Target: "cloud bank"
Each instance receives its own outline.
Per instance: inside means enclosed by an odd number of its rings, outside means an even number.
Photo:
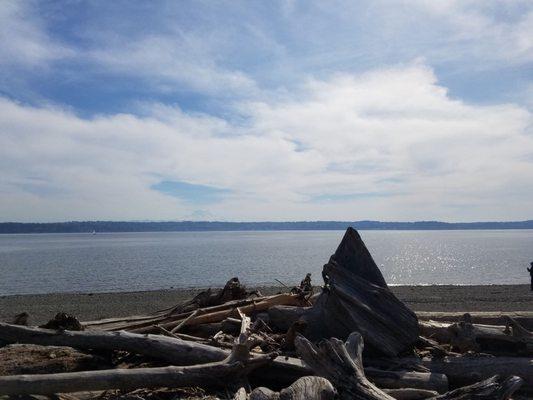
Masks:
[[[533,194],[533,125],[532,121],[533,5],[528,1],[341,1],[279,1],[261,3],[239,2],[102,2],[76,3],[70,7],[39,1],[4,2],[0,6],[0,221],[219,219],[223,220],[406,220],[435,219],[454,221],[530,219]]]
[[[2,170],[0,220],[124,219],[185,219],[204,209],[217,218],[232,220],[355,219],[422,219],[428,216],[443,220],[480,219],[519,219],[528,216],[532,194],[533,160],[532,114],[526,109],[512,104],[492,106],[471,105],[450,97],[427,65],[416,62],[408,65],[370,71],[357,75],[336,75],[327,80],[309,80],[298,90],[277,99],[245,101],[235,104],[235,112],[243,117],[239,123],[199,113],[186,113],[176,107],[157,105],[146,106],[143,116],[120,114],[82,118],[67,110],[51,107],[32,107],[3,98],[0,103],[0,163]],[[224,192],[212,204],[157,190],[157,185],[170,181],[216,188]]]

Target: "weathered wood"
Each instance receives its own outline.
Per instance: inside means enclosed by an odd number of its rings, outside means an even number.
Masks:
[[[240,381],[253,370],[261,366],[272,362],[277,355],[275,354],[250,356],[248,339],[248,335],[245,331],[237,339],[231,352],[224,360],[205,364],[188,366],[174,366],[159,368],[119,369],[39,375],[18,375],[6,377],[0,377],[0,395],[25,394],[44,394],[77,392],[89,390],[105,390],[112,389],[129,390],[141,388],[194,386],[199,385],[204,386],[217,385],[226,386],[229,381]],[[74,332],[80,334],[87,332]],[[178,338],[172,340],[179,342]]]
[[[75,316],[62,312],[60,312],[55,315],[53,319],[49,320],[46,324],[40,326],[41,328],[59,330],[66,330],[79,331],[84,329],[83,325],[81,324]]]
[[[489,312],[469,312],[472,324],[493,325],[505,325],[505,317],[511,317],[529,331],[533,331],[533,311],[526,311],[506,312],[493,311]],[[416,313],[419,319],[425,321],[429,320],[452,323],[461,321],[466,311],[460,312],[424,312],[418,311]]]
[[[365,376],[368,380],[381,389],[388,388],[407,388],[430,390],[440,393],[445,393],[448,389],[448,380],[445,374],[433,372],[427,372],[427,368],[424,368],[426,372],[403,370],[387,370],[371,366],[373,367],[364,367]],[[273,364],[268,366],[268,371],[259,369],[253,373],[257,376],[257,380],[263,380],[268,378],[268,382],[284,385],[288,385],[301,377],[314,374],[313,370],[298,358],[280,356],[274,360]],[[410,362],[398,366],[402,368],[407,368],[414,362]],[[392,361],[388,359],[384,361],[385,366],[389,367]]]
[[[158,335],[143,335],[126,332],[84,331],[57,331],[40,328],[33,328],[0,323],[0,339],[10,343],[25,343],[58,346],[66,346],[83,349],[122,350],[166,361],[174,365],[189,365],[223,360],[229,354],[221,349],[199,343]]]
[[[250,393],[249,400],[279,400],[279,393],[265,387],[257,387]]]
[[[525,327],[521,325],[519,321],[515,319],[508,315],[504,315],[503,319],[506,325],[506,330],[510,330],[512,335],[517,338],[526,338],[531,339],[533,336],[533,332],[529,331]]]
[[[200,310],[194,310],[189,316],[183,320],[177,325],[170,330],[170,333],[175,333],[185,326],[194,318],[200,313]],[[163,328],[164,330],[164,327],[158,325],[159,328]]]
[[[122,350],[144,355],[167,362],[174,365],[187,365],[219,361],[223,360],[230,354],[227,350],[200,343],[157,335],[142,335],[125,332],[83,331],[77,332],[65,331],[61,332],[37,328],[32,328],[0,323],[0,338],[12,343],[16,342],[49,345],[69,346],[82,349]],[[441,390],[445,377],[435,374],[386,371],[382,373],[374,369],[369,372],[369,376],[381,387],[399,387],[407,385],[411,387]],[[311,371],[302,364],[300,360],[292,358],[278,357],[274,361],[268,372],[262,373],[277,376],[276,380],[286,379],[287,382],[291,382],[305,375],[309,375]]]
[[[291,385],[280,392],[280,400],[333,400],[337,392],[331,383],[325,378],[314,376],[307,376],[299,379]]]
[[[126,332],[87,331],[56,331],[39,328],[34,328],[0,323],[0,339],[10,343],[25,343],[49,346],[67,346],[79,349],[108,350],[121,350],[143,355],[155,359],[165,361],[173,365],[189,365],[220,361],[228,357],[230,353],[228,350],[188,340],[183,340],[160,335],[143,335]],[[309,371],[298,360],[292,363],[283,357],[277,357],[273,363],[273,371],[279,375],[292,377],[293,381],[304,375],[308,375]]]
[[[190,319],[187,324],[190,326],[216,322],[220,322],[227,318],[235,314],[235,310],[238,308],[245,314],[267,310],[269,308],[275,305],[302,305],[302,300],[297,295],[285,294],[279,294],[260,301],[247,303],[246,305],[234,307],[227,307],[218,311],[211,311],[206,309],[202,309],[201,313]],[[153,331],[153,325],[145,325],[141,327],[128,328],[129,331],[139,333],[144,333]],[[179,324],[182,320],[174,320],[174,316],[170,322],[162,322],[157,324],[167,329],[172,329],[175,325]]]
[[[350,335],[345,343],[338,339],[334,338],[322,341],[316,346],[302,336],[296,338],[295,342],[298,353],[304,362],[314,371],[316,375],[321,376],[329,380],[337,390],[340,400],[393,400],[393,398],[374,385],[366,378],[362,363],[363,339],[360,334],[355,332]]]
[[[422,336],[420,336],[416,344],[419,356],[430,355],[434,357],[443,357],[453,354],[450,350],[433,339]]]
[[[521,390],[533,391],[533,359],[522,357],[481,357],[464,356],[460,357],[446,357],[442,359],[424,359],[420,361],[422,365],[433,372],[447,375],[450,386],[457,387],[472,384],[481,380],[490,378],[496,375],[503,376],[518,376],[525,380]],[[407,363],[410,359],[402,359]]]
[[[448,329],[451,323],[447,322],[428,320],[420,320],[419,323],[420,335],[421,335],[427,338],[435,340],[439,343],[444,344],[448,344],[451,342],[452,334]]]
[[[42,346],[31,344],[11,344],[0,348],[0,376],[11,375],[49,373],[68,372],[97,369],[107,368],[111,367],[110,363],[105,361],[102,357],[83,353],[70,347],[60,346]]]
[[[381,388],[393,389],[408,388],[435,391],[439,393],[445,393],[448,389],[448,380],[445,374],[410,371],[386,371],[370,367],[366,367],[364,370],[366,377],[377,386]]]
[[[147,315],[143,315],[114,318],[108,318],[99,320],[87,321],[82,322],[83,326],[89,329],[111,330],[117,330],[134,329],[151,326],[162,323],[173,322],[177,325],[184,319],[191,315],[195,311],[189,311],[177,314],[175,313],[171,314],[167,311],[162,311]],[[218,311],[236,308],[270,299],[279,295],[268,296],[229,301],[223,304],[202,308],[205,313],[212,313]]]
[[[250,395],[250,400],[334,400],[336,393],[336,391],[331,383],[327,379],[315,376],[307,376],[299,379],[288,387],[278,392],[273,391],[267,388],[261,387],[255,388]]]
[[[248,398],[246,391],[244,387],[241,387],[235,394],[233,398],[233,400],[247,400]]]
[[[281,332],[286,332],[296,321],[305,319],[307,314],[311,311],[311,307],[305,307],[287,306],[281,305],[270,307],[267,311],[268,316],[271,325]]]
[[[492,354],[497,355],[522,356],[533,356],[533,336],[515,321],[511,319],[509,320],[511,327],[504,327],[484,325],[478,325],[465,321],[450,325],[448,329],[451,335],[450,342],[452,346],[457,348],[462,352],[472,351]]]
[[[311,308],[303,318],[309,324],[305,335],[313,340],[332,337],[345,339],[354,331],[360,332],[363,336],[367,347],[371,352],[392,356],[412,350],[419,336],[417,316],[407,307],[389,290],[381,273],[358,233],[352,227],[348,229],[338,248],[323,269],[323,275],[326,285],[324,290]]]
[[[246,364],[241,361],[231,362],[226,361],[190,366],[174,366],[159,368],[120,369],[106,370],[38,375],[20,375],[0,377],[0,395],[43,394],[64,393],[94,390],[107,390],[111,389],[130,390],[141,388],[172,387],[194,386],[199,385],[203,387],[213,385],[225,386],[228,382],[248,373],[252,370],[271,361],[269,356],[251,358]]]
[[[427,399],[438,395],[438,392],[430,390],[409,388],[400,388],[396,389],[383,389],[383,391],[397,400],[418,400]]]
[[[520,388],[523,382],[522,378],[515,376],[511,376],[505,379],[503,379],[498,376],[495,376],[477,383],[454,390],[438,396],[433,397],[429,400],[468,400],[475,399],[498,400],[505,400],[510,398],[510,396]]]
[[[224,287],[220,289],[208,289],[199,293],[192,299],[183,303],[164,310],[159,311],[158,313],[165,313],[170,315],[175,314],[180,314],[184,312],[188,312],[203,308],[222,304],[232,300],[238,300],[245,299],[249,294],[244,286],[240,282],[238,278],[234,277],[227,281]]]

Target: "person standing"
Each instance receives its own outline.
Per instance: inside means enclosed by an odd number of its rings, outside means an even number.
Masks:
[[[531,277],[531,290],[533,293],[533,262],[531,262],[528,264],[532,266],[528,268],[527,271]]]

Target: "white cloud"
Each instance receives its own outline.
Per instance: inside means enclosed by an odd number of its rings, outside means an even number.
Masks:
[[[157,35],[147,36],[137,40],[120,41],[110,46],[105,44],[93,51],[89,51],[86,55],[88,59],[107,71],[126,76],[141,77],[147,79],[152,86],[164,91],[173,91],[184,88],[206,94],[222,94],[228,91],[234,94],[238,91],[241,96],[256,91],[255,82],[244,73],[240,71],[227,69],[220,66],[214,61],[215,57],[205,45],[205,41],[192,35],[176,32],[171,35]]]
[[[62,109],[21,105],[6,99],[0,100],[0,163],[2,170],[0,185],[0,220],[131,219],[180,219],[195,213],[198,207],[149,189],[160,180],[172,180],[231,189],[231,194],[221,202],[208,206],[205,212],[230,220],[354,219],[371,218],[384,220],[419,219],[472,220],[531,218],[530,205],[533,194],[533,148],[532,115],[527,110],[512,104],[478,106],[451,99],[430,68],[418,62],[410,65],[370,71],[359,75],[337,75],[325,80],[311,80],[300,89],[282,98],[241,102],[238,112],[246,116],[246,123],[240,125],[207,115],[187,114],[176,108],[155,105],[146,108],[146,117],[122,114],[84,119]]]
[[[507,66],[533,62],[533,3],[528,0],[509,1],[501,0],[486,1],[474,0],[461,1],[453,0],[436,1],[426,0],[408,0],[408,4],[426,13],[427,17],[434,21],[435,30],[441,34],[447,32],[442,48],[438,49],[433,52],[449,59],[464,59],[481,62],[477,69],[490,68],[486,63],[490,63],[493,68],[496,63],[502,63]],[[475,67],[469,63],[469,67]]]
[[[47,33],[42,20],[33,12],[31,3],[20,1],[3,1],[0,5],[0,65],[4,65],[20,67],[33,67],[42,66],[51,61],[63,58],[73,54],[71,50],[65,46],[51,39]]]
[[[78,7],[55,7],[46,3],[18,1],[0,3],[0,65],[16,66],[0,79],[0,89],[12,97],[34,100],[40,94],[19,95],[23,91],[40,91],[26,82],[36,78],[22,67],[30,67],[40,75],[56,78],[67,88],[69,81],[94,87],[94,93],[118,96],[129,90],[128,96],[148,95],[151,99],[185,93],[207,97],[212,102],[265,95],[261,88],[275,91],[292,90],[309,76],[326,79],[334,72],[356,73],[381,66],[405,62],[422,56],[428,64],[447,74],[448,79],[466,80],[475,70],[496,71],[527,67],[533,60],[533,2],[526,0],[454,1],[408,0],[399,2],[338,0],[328,3],[283,1],[278,3],[216,2],[169,3],[162,7],[152,4],[135,3],[125,8],[108,1],[83,4],[83,19],[77,14]],[[503,93],[518,102],[521,98],[510,81],[509,87],[502,86]],[[112,82],[117,76],[120,81],[115,87]],[[51,70],[37,69],[52,64]],[[61,29],[52,30],[58,20]],[[43,97],[54,95],[40,92]]]

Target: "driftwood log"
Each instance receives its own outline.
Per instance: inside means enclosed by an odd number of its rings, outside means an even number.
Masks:
[[[249,400],[334,400],[336,393],[336,391],[332,384],[326,379],[315,376],[307,376],[299,379],[287,388],[283,389],[279,392],[276,392],[264,387],[260,387],[256,388],[250,393]],[[242,391],[240,395],[242,398]]]
[[[268,355],[251,359],[245,363],[238,361],[226,361],[190,366],[173,366],[157,368],[119,369],[65,373],[30,375],[20,375],[0,377],[0,395],[43,394],[63,393],[112,389],[129,390],[141,388],[198,386],[207,386],[214,385],[225,386],[229,382],[247,374],[252,370],[271,361]]]
[[[158,335],[144,335],[125,332],[85,331],[59,331],[0,323],[0,339],[9,343],[25,343],[49,346],[67,346],[79,349],[121,350],[143,355],[168,362],[174,365],[189,365],[223,360],[229,353],[225,350],[190,341]]]
[[[397,389],[383,389],[383,391],[397,400],[419,400],[431,398],[437,396],[439,392],[429,390],[408,388],[401,388]]]
[[[500,312],[469,312],[472,324],[493,325],[505,325],[506,317],[511,317],[527,330],[533,331],[533,311]],[[448,323],[459,322],[463,319],[465,312],[431,312],[417,311],[418,320],[427,321],[429,320]]]
[[[286,328],[299,318],[307,323],[306,337],[315,340],[332,337],[346,339],[354,330],[361,333],[369,350],[374,353],[394,356],[412,350],[419,336],[417,316],[399,300],[389,289],[380,271],[358,233],[352,228],[348,228],[339,246],[323,269],[325,288],[311,308],[300,309],[279,307],[275,309],[269,308],[269,317],[276,326]]]
[[[292,305],[299,306],[303,305],[302,300],[298,295],[286,294],[277,294],[279,295],[268,296],[252,299],[237,300],[218,305],[179,314],[157,314],[146,316],[135,316],[124,318],[111,318],[95,321],[87,321],[82,323],[86,329],[95,329],[112,331],[125,330],[137,333],[149,333],[157,331],[156,325],[171,330],[188,318],[187,325],[191,326],[210,323],[220,322],[229,317],[235,315],[235,311],[238,307],[245,314],[262,311],[276,305]],[[189,318],[193,313],[197,313],[193,318]]]
[[[430,321],[420,321],[419,325],[421,333],[428,338],[432,338],[441,343],[449,344],[463,353],[470,351],[486,353],[497,355],[518,356],[533,356],[533,334],[522,326],[516,319],[503,315],[499,320],[506,325],[492,325],[472,324],[472,319],[470,314],[467,313],[462,316],[462,321],[455,323],[450,323]]]
[[[459,357],[447,357],[440,359],[423,359],[422,361],[411,359],[399,359],[406,364],[410,362],[420,362],[422,366],[433,372],[447,375],[450,386],[457,387],[472,384],[481,380],[490,378],[496,375],[508,377],[509,376],[520,376],[524,381],[521,390],[533,392],[533,359],[524,357],[510,357],[472,356],[466,355]]]
[[[220,361],[224,360],[231,353],[227,350],[188,340],[158,335],[143,335],[126,332],[82,331],[56,331],[39,328],[26,327],[0,323],[0,339],[12,343],[27,343],[48,346],[66,346],[88,350],[122,350],[167,362],[173,365],[189,365]],[[408,387],[432,390],[445,391],[446,377],[441,374],[422,372],[392,371],[381,371],[376,368],[369,368],[367,373],[370,380],[381,387],[388,388]],[[303,365],[299,359],[284,357],[277,357],[267,370],[263,368],[256,370],[259,378],[271,377],[275,381],[291,383],[298,378],[312,374],[311,370]]]
[[[425,337],[436,341],[442,344],[450,344],[452,337],[452,332],[450,332],[449,328],[451,324],[450,322],[445,322],[429,320],[419,320],[419,326],[420,334]]]
[[[514,328],[485,325],[476,325],[465,321],[450,325],[448,329],[451,333],[450,344],[454,347],[458,348],[461,353],[470,351],[486,353],[497,355],[518,356],[533,356],[533,336],[514,321]]]
[[[498,400],[506,400],[510,398],[512,394],[520,388],[522,384],[522,378],[515,376],[511,376],[505,379],[503,379],[498,376],[495,376],[480,382],[451,391],[445,394],[433,397],[429,400],[468,400],[475,399]]]
[[[66,393],[73,392],[115,389],[130,390],[141,388],[198,386],[227,386],[228,382],[240,381],[253,370],[259,367],[272,362],[277,354],[250,356],[248,339],[249,319],[243,317],[241,333],[237,339],[231,352],[224,360],[205,364],[186,366],[173,366],[158,368],[117,369],[93,371],[32,375],[19,375],[0,377],[0,395],[43,394]],[[80,334],[87,332],[74,332]]]
[[[34,374],[68,372],[107,368],[111,367],[110,363],[105,360],[101,357],[90,354],[83,353],[70,347],[58,346],[42,346],[31,344],[12,344],[0,348],[0,376],[24,374]]]
[[[362,363],[363,340],[360,334],[352,332],[346,343],[334,338],[320,343],[316,346],[301,336],[297,338],[296,345],[299,353],[303,360],[314,370],[316,374],[325,377],[330,380],[338,391],[340,399],[369,400],[390,400],[394,397],[374,385],[366,378]],[[439,395],[430,398],[434,400],[465,400],[476,399],[499,400],[509,399],[511,395],[521,387],[523,379],[517,376],[512,375],[503,380],[497,375],[486,380]],[[415,391],[410,393],[418,396],[421,392]]]
[[[365,367],[364,370],[366,378],[380,388],[385,389],[398,389],[407,388],[434,391],[438,393],[445,393],[449,387],[446,375],[437,373],[410,371],[390,371],[369,367]]]
[[[223,288],[214,290],[210,288],[199,293],[190,300],[174,306],[170,308],[159,311],[159,314],[164,315],[181,314],[181,313],[194,311],[198,309],[220,305],[233,300],[238,300],[245,299],[249,294],[244,286],[240,282],[238,278],[234,277],[227,281],[227,282]]]
[[[394,398],[390,396],[374,385],[366,378],[362,363],[363,339],[359,333],[352,333],[345,343],[338,339],[334,338],[320,342],[318,345],[314,345],[302,336],[298,337],[295,342],[298,353],[302,359],[316,374],[329,380],[337,390],[340,399],[353,400],[393,400]]]
[[[399,370],[406,367],[402,365],[396,370],[390,370],[374,367],[365,367],[364,370],[366,378],[375,385],[382,389],[389,389],[408,388],[432,391],[439,393],[445,393],[448,389],[448,380],[445,374],[433,372],[428,372],[427,368],[423,368],[425,372],[417,371]],[[262,382],[266,381],[274,385],[289,385],[299,378],[314,374],[313,370],[307,366],[298,358],[280,356],[274,360],[274,362],[267,367],[258,369],[252,373],[256,377],[255,381]],[[384,366],[388,365],[390,360],[385,360]]]

